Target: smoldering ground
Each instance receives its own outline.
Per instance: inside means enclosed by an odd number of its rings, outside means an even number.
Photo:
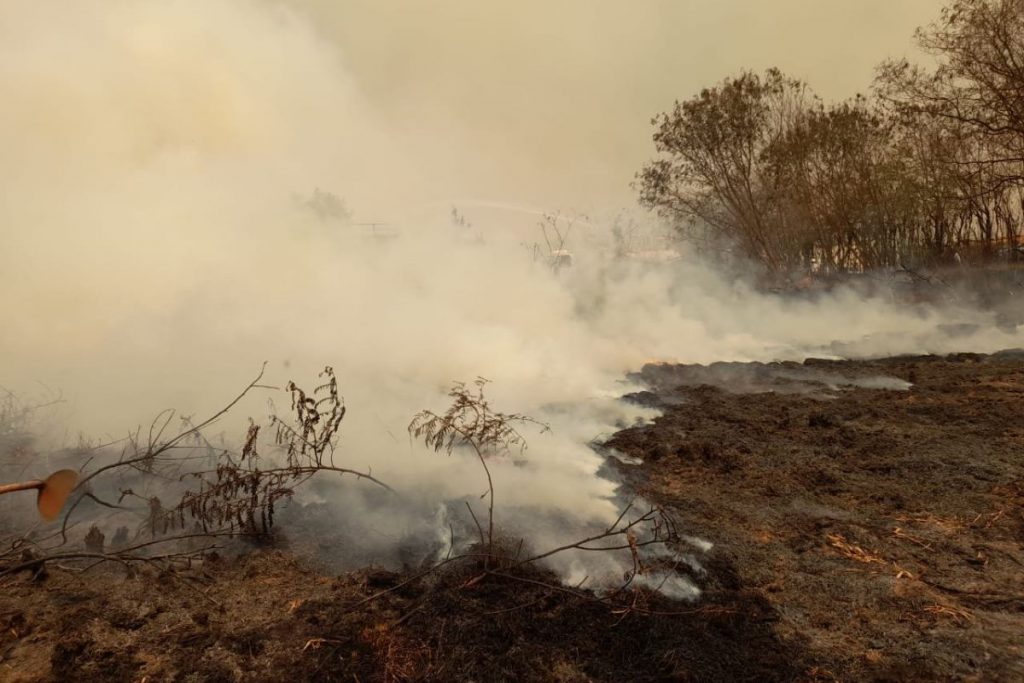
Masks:
[[[42,382],[65,400],[36,425],[39,451],[65,445],[80,433],[102,441],[120,436],[172,406],[194,418],[211,415],[269,360],[265,384],[281,387],[289,378],[310,386],[325,363],[335,367],[348,408],[337,459],[386,481],[404,496],[402,505],[380,506],[347,489],[316,488],[303,500],[362,530],[367,557],[383,562],[409,539],[429,536],[444,548],[449,502],[479,498],[485,484],[472,457],[436,455],[409,441],[405,427],[420,408],[444,409],[449,384],[486,376],[493,405],[550,423],[550,433],[527,433],[528,450],[494,464],[497,521],[543,550],[613,521],[627,498],[588,443],[651,413],[616,401],[626,372],[651,359],[689,361],[800,359],[838,342],[867,355],[908,351],[992,350],[1020,345],[1018,331],[969,306],[914,308],[842,288],[810,301],[761,294],[753,284],[685,253],[680,261],[655,267],[618,260],[609,221],[596,214],[569,237],[575,264],[556,273],[530,247],[540,239],[533,214],[513,211],[505,223],[452,224],[447,207],[433,212],[439,192],[458,193],[435,168],[397,142],[348,73],[344,55],[300,12],[265,3],[237,2],[18,4],[0,30],[1,147],[0,284],[2,383],[20,396],[33,396]],[[269,393],[257,392],[217,425],[229,439],[243,437],[246,417],[266,415]],[[309,207],[317,190],[345,199],[355,218],[347,222]],[[387,221],[391,239],[378,239],[359,222]],[[577,568],[572,557],[560,568],[567,577],[593,570]],[[950,323],[972,325],[965,337],[943,331]],[[660,227],[642,221],[636,230],[658,235]]]

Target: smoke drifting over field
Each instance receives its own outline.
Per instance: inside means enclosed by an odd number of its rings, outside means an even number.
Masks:
[[[404,427],[420,408],[443,409],[449,382],[487,376],[494,406],[551,422],[552,434],[532,435],[522,462],[495,464],[498,516],[543,545],[617,516],[616,483],[597,475],[602,462],[586,444],[642,414],[616,402],[624,373],[651,359],[686,361],[798,359],[836,347],[860,354],[997,349],[1021,344],[1015,331],[995,327],[989,315],[973,311],[915,311],[845,290],[814,301],[791,301],[767,295],[690,257],[655,268],[613,260],[610,233],[601,215],[574,229],[569,241],[577,263],[556,275],[523,245],[541,239],[533,214],[513,211],[491,224],[466,209],[472,228],[451,225],[439,192],[459,193],[420,161],[410,162],[347,74],[344,56],[298,13],[255,2],[17,3],[0,24],[0,184],[0,287],[0,384],[26,396],[39,391],[37,381],[62,392],[66,401],[48,426],[50,442],[72,439],[75,433],[118,436],[170,405],[199,418],[216,410],[270,360],[266,383],[282,386],[289,378],[310,385],[324,363],[335,367],[348,408],[338,460],[355,469],[368,469],[406,495],[411,509],[379,510],[392,538],[423,527],[422,511],[483,491],[480,472],[470,459],[433,455],[408,442]],[[324,219],[308,206],[317,187],[347,199],[359,219],[386,220],[397,238],[376,239],[360,226]],[[235,430],[245,415],[266,413],[265,396],[240,407],[224,429]],[[977,325],[954,338],[938,328],[946,322]],[[472,151],[458,150],[451,156],[472,165]]]

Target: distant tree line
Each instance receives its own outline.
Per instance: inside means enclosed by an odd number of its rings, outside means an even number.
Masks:
[[[854,272],[885,268],[915,269],[969,261],[1024,261],[1021,233],[1024,216],[1024,0],[955,0],[934,23],[917,31],[915,40],[935,61],[927,68],[904,60],[881,63],[871,95],[826,105],[803,83],[772,69],[763,74],[744,72],[703,91],[653,119],[658,156],[636,176],[641,202],[671,219],[683,235],[712,248],[731,244],[775,273],[814,272]]]

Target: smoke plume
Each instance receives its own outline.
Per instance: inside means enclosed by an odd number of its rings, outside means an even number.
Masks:
[[[452,501],[477,500],[486,483],[472,458],[434,454],[409,441],[405,427],[420,408],[444,409],[450,383],[486,376],[493,405],[551,423],[551,433],[526,433],[530,446],[521,456],[494,463],[498,521],[543,550],[614,521],[624,498],[589,442],[653,413],[615,400],[629,389],[623,377],[650,360],[693,362],[796,359],[843,350],[847,355],[995,349],[1021,345],[1017,329],[995,326],[991,315],[971,308],[914,308],[844,290],[800,300],[773,296],[684,252],[680,260],[654,266],[619,258],[609,216],[599,213],[576,223],[566,241],[575,262],[569,269],[551,269],[534,206],[465,202],[462,222],[452,220],[446,198],[465,196],[447,174],[456,159],[471,176],[473,153],[462,148],[443,158],[436,143],[413,149],[378,116],[346,66],[346,56],[297,9],[251,1],[83,2],[8,3],[0,28],[0,185],[0,325],[0,384],[21,395],[59,391],[64,400],[44,427],[49,445],[69,443],[79,434],[116,438],[170,406],[198,418],[214,412],[269,361],[265,384],[311,383],[325,363],[335,367],[348,408],[339,456],[348,468],[369,469],[404,495],[400,504],[376,507],[358,488],[313,487],[304,500],[349,525],[356,518],[369,529],[361,553],[381,561],[411,537],[445,545]],[[241,405],[220,427],[231,437],[244,435],[244,417],[268,412],[266,392]],[[661,228],[641,218],[629,238],[656,243]],[[568,578],[591,572],[572,558],[559,567]],[[952,336],[948,324],[969,324]]]

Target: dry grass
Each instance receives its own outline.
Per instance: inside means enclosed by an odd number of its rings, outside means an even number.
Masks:
[[[952,619],[957,625],[963,625],[975,621],[974,615],[966,609],[937,603],[926,607],[922,611],[934,616]]]
[[[850,560],[865,564],[874,564],[887,565],[888,563],[882,556],[851,543],[841,534],[828,534],[826,537],[829,545],[836,550],[844,557]]]

